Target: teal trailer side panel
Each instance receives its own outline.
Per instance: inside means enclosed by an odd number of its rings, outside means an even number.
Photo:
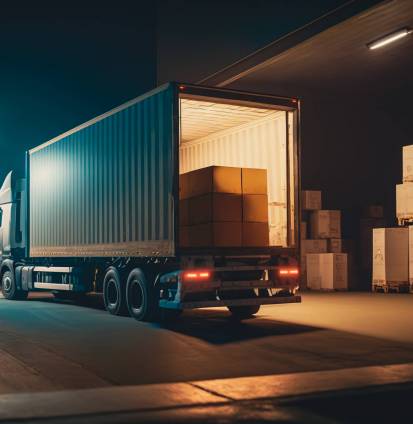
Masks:
[[[177,169],[175,151],[177,147],[174,115],[176,99],[174,85],[167,85],[105,114],[34,149],[29,152],[30,170],[29,186],[30,190],[30,234],[29,255],[36,257],[173,256],[175,247],[174,234],[174,175]]]

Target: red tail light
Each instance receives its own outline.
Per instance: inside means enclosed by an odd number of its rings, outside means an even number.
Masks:
[[[210,279],[211,277],[211,272],[207,270],[192,270],[190,271],[185,271],[182,276],[184,281],[206,281]]]
[[[280,268],[279,271],[279,276],[282,277],[291,277],[298,276],[299,274],[299,269],[297,268]]]

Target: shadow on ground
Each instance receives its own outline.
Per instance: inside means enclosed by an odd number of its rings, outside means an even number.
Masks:
[[[178,319],[169,323],[163,323],[162,327],[174,332],[197,338],[213,344],[221,344],[245,341],[258,338],[291,335],[324,330],[321,328],[286,322],[270,320],[258,317],[242,321],[241,322],[233,319],[229,312],[222,310],[200,310],[186,312]]]
[[[198,310],[185,311],[182,315],[177,318],[166,321],[154,323],[143,323],[156,329],[157,328],[199,339],[209,343],[218,345],[222,344],[238,342],[261,338],[278,336],[293,335],[325,330],[322,328],[280,321],[269,320],[258,316],[244,321],[239,321],[233,318],[229,311],[225,309],[200,309]],[[87,296],[80,301],[75,301],[55,299],[52,295],[42,296],[38,295],[30,298],[29,301],[38,301],[59,304],[65,304],[80,308],[88,308],[104,310],[102,297],[98,295],[93,295]]]

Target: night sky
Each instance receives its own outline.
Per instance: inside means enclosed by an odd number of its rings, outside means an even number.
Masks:
[[[0,17],[0,88],[1,92],[0,115],[0,180],[11,169],[16,169],[21,176],[24,172],[24,151],[45,141],[154,87],[157,79],[157,41],[160,48],[160,78],[187,80],[193,81],[231,63],[281,35],[309,21],[344,2],[344,0],[248,1],[244,0],[210,1],[151,1],[84,2],[78,5],[74,2],[32,3],[2,6]]]
[[[0,89],[1,93],[0,114],[0,180],[12,167],[22,174],[24,170],[24,151],[49,139],[152,88],[155,83],[155,7],[144,7],[137,2],[116,1],[110,7],[104,3],[95,4],[85,1],[81,7],[64,7],[62,2],[55,2],[53,6],[36,2],[24,7],[2,6],[0,16]]]

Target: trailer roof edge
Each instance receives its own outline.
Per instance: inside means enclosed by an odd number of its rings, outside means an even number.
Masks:
[[[43,149],[44,148],[78,131],[94,124],[108,117],[141,101],[153,95],[166,89],[175,83],[169,82],[160,86],[130,100],[110,110],[75,127],[45,142],[33,148],[28,150],[28,154],[31,154]]]

